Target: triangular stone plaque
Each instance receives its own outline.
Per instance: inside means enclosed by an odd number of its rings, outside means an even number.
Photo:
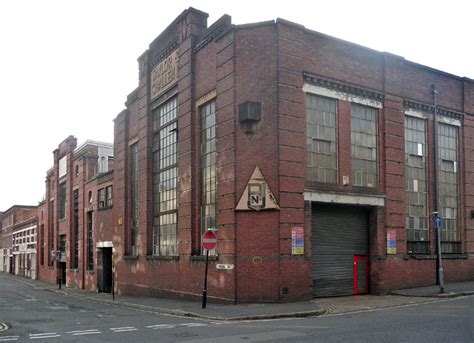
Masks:
[[[249,180],[237,205],[236,210],[252,210],[256,211],[265,210],[279,209],[279,205],[277,203],[258,166],[256,166]]]

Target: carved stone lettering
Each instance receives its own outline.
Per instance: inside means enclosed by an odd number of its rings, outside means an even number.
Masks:
[[[177,82],[178,78],[178,54],[177,50],[176,50],[154,67],[151,74],[151,100],[163,92],[168,89]]]

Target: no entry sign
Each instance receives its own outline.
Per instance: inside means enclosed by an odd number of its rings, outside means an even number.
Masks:
[[[214,249],[216,245],[217,241],[217,237],[215,233],[212,231],[205,231],[202,237],[202,244],[205,249],[210,250]]]

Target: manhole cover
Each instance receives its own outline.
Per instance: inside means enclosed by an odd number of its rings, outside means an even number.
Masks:
[[[0,323],[0,332],[5,331],[9,328],[8,327],[5,323]]]

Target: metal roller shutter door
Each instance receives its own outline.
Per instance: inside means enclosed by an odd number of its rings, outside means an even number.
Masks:
[[[317,297],[348,295],[354,294],[354,255],[368,256],[368,208],[319,204],[313,204],[312,211],[312,265],[313,295]]]

